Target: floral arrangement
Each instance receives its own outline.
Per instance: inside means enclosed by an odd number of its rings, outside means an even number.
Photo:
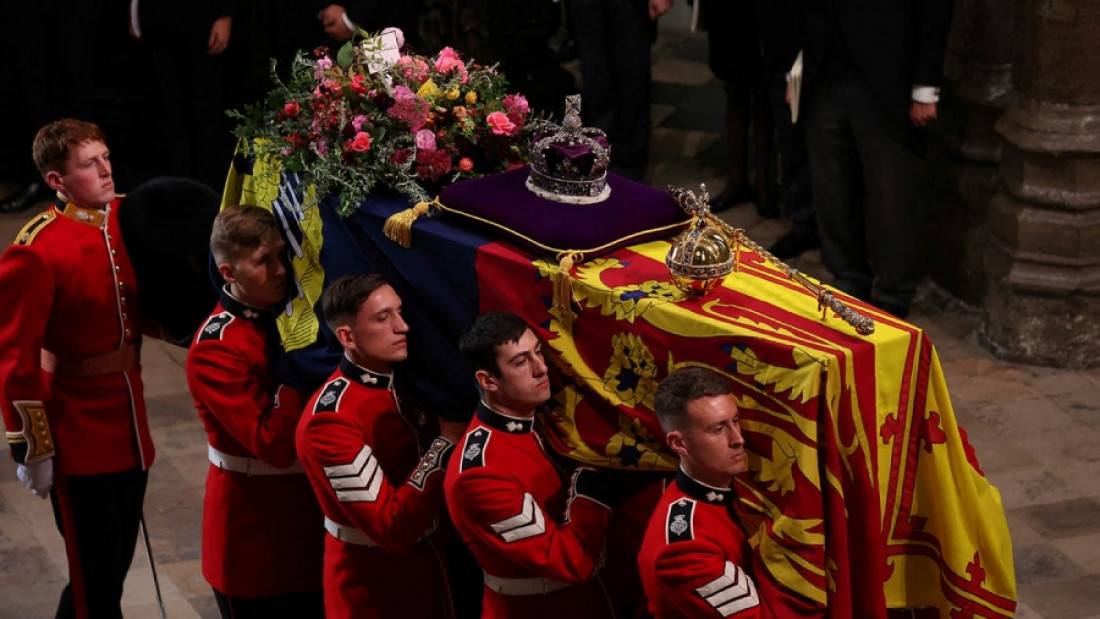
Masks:
[[[229,113],[240,122],[236,132],[256,155],[280,155],[285,170],[297,173],[321,195],[341,192],[340,213],[346,215],[371,193],[384,188],[402,193],[414,201],[429,201],[444,183],[496,173],[526,161],[529,136],[534,124],[526,98],[518,94],[507,94],[507,80],[493,68],[462,60],[452,48],[445,48],[433,58],[402,53],[400,32],[390,28],[397,36],[397,43],[384,50],[381,35],[347,43],[334,58],[325,47],[294,58],[289,80],[284,84],[272,71],[276,86],[262,103]]]

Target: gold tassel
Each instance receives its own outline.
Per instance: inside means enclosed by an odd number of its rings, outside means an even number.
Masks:
[[[560,255],[558,267],[555,273],[553,304],[559,315],[559,321],[566,333],[571,332],[573,316],[572,307],[572,283],[571,272],[575,259],[581,258],[581,254],[574,252],[567,252]]]
[[[384,224],[383,230],[386,237],[406,248],[411,246],[412,227],[418,217],[428,212],[432,204],[437,201],[430,202],[419,202],[413,207],[401,211],[389,217]]]

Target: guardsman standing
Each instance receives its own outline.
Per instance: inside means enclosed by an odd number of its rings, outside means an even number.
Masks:
[[[286,303],[288,274],[283,263],[285,245],[272,213],[256,206],[229,206],[215,218],[210,245],[217,267],[226,282],[217,307],[196,334],[185,363],[189,387],[208,436],[209,468],[204,499],[202,560],[204,576],[211,585],[223,619],[282,617],[324,618],[322,590],[323,541],[322,514],[295,452],[295,432],[305,398],[291,387],[278,384],[270,372],[267,347],[274,344],[275,312]]]
[[[484,570],[483,617],[549,618],[614,616],[607,594],[595,573],[600,565],[614,494],[602,472],[586,468],[577,469],[570,482],[548,456],[540,437],[534,432],[535,410],[550,398],[549,378],[540,340],[519,317],[502,311],[482,315],[464,332],[459,345],[465,359],[473,369],[483,397],[454,458],[448,467],[445,486],[448,508],[456,527]]]
[[[444,559],[434,535],[443,503],[443,472],[462,427],[453,422],[439,421],[446,436],[434,436],[435,420],[403,409],[401,399],[395,389],[393,364],[406,359],[408,326],[402,317],[400,297],[380,274],[342,276],[326,289],[322,298],[325,321],[346,352],[339,366],[306,406],[297,430],[297,453],[323,509],[326,535],[324,578],[325,607],[328,618],[448,617],[453,615]]]
[[[121,617],[120,602],[137,537],[148,474],[155,454],[147,422],[139,360],[141,319],[134,272],[121,237],[117,215],[120,197],[115,194],[110,157],[101,128],[91,123],[64,118],[39,129],[32,148],[35,165],[58,197],[55,204],[27,224],[0,258],[0,295],[5,305],[5,319],[0,322],[0,408],[20,480],[39,497],[50,497],[59,530],[65,539],[70,579],[61,596],[57,617]]]
[[[656,617],[724,617],[753,618],[761,616],[760,598],[753,577],[746,568],[751,562],[751,552],[745,533],[733,509],[735,495],[732,486],[734,476],[746,470],[746,458],[739,423],[739,412],[732,398],[729,384],[717,374],[701,367],[677,369],[660,383],[654,405],[669,447],[681,457],[681,468],[673,483],[666,489],[649,523],[638,560],[649,611]]]

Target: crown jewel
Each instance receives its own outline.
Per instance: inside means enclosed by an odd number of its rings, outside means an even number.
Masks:
[[[590,204],[605,201],[612,190],[607,184],[606,176],[610,158],[610,145],[603,131],[596,128],[583,127],[580,118],[581,95],[566,96],[565,116],[560,127],[547,122],[545,130],[536,133],[531,146],[531,170],[526,183],[527,188],[540,197],[559,202],[578,204]]]

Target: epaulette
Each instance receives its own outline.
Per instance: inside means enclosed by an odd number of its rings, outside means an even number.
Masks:
[[[57,215],[56,210],[50,209],[36,217],[27,223],[17,235],[13,244],[27,246],[31,245],[37,235],[50,223],[56,219]]]
[[[343,395],[349,384],[348,380],[344,378],[337,378],[325,385],[314,406],[313,413],[330,412],[335,412]]]
[[[666,521],[666,543],[672,543],[683,541],[688,541],[694,539],[693,522],[693,515],[696,501],[686,498],[682,498],[669,505]]]
[[[472,468],[484,466],[485,462],[485,452],[492,433],[490,429],[483,427],[479,427],[467,435],[463,446],[460,473]]]
[[[221,340],[225,329],[234,319],[233,315],[226,311],[210,316],[200,329],[198,335],[196,342],[201,342],[209,340]]]

